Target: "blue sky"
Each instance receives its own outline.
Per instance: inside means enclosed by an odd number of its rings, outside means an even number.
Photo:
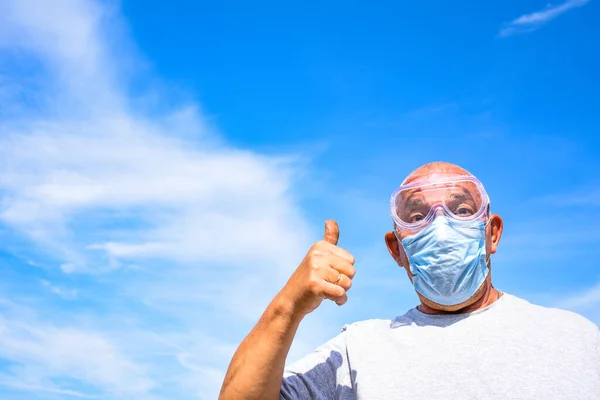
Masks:
[[[296,359],[337,333],[344,324],[367,318],[391,318],[415,305],[417,299],[405,275],[388,256],[382,236],[392,226],[387,207],[389,195],[411,170],[428,161],[443,160],[458,163],[480,177],[491,197],[493,210],[505,218],[505,233],[493,262],[494,283],[502,290],[540,304],[574,310],[600,324],[600,232],[598,228],[600,197],[600,105],[598,1],[574,0],[549,4],[539,1],[463,2],[305,2],[301,3],[262,2],[124,1],[60,0],[54,2],[7,0],[0,3],[0,384],[2,399],[214,399],[233,351],[292,272],[312,242],[321,238],[324,219],[335,218],[341,226],[340,245],[355,254],[357,273],[348,303],[341,308],[328,303],[304,320],[288,359]]]

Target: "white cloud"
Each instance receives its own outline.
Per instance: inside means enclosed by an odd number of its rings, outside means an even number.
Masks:
[[[573,207],[595,207],[600,205],[600,190],[594,186],[590,186],[588,187],[584,187],[576,190],[572,190],[567,192],[550,194],[545,196],[541,196],[532,200],[531,203],[560,208]]]
[[[596,308],[600,303],[600,282],[598,284],[579,293],[574,294],[563,299],[560,303],[561,306],[565,308],[577,310],[589,308],[593,307]]]
[[[588,287],[578,292],[571,293],[560,298],[555,303],[556,307],[567,309],[577,312],[586,317],[599,326],[600,326],[600,281],[593,286]]]
[[[45,280],[42,281],[43,286],[47,288],[53,293],[61,298],[65,300],[72,300],[76,299],[77,295],[77,290],[75,289],[70,289],[64,288],[54,285],[51,283]]]
[[[56,2],[10,1],[4,5],[4,37],[20,37],[17,43],[43,61],[63,91],[60,98],[48,103],[57,104],[65,100],[84,99],[76,113],[66,114],[62,109],[53,116],[6,121],[2,124],[0,183],[3,193],[0,216],[5,223],[17,228],[50,249],[61,253],[67,270],[86,269],[90,250],[103,250],[116,259],[142,256],[189,260],[207,259],[236,260],[258,259],[279,262],[283,254],[298,254],[303,244],[306,227],[290,196],[295,159],[290,157],[269,157],[226,146],[205,122],[194,104],[182,105],[179,110],[159,116],[139,115],[131,110],[122,84],[109,72],[117,69],[103,39],[106,28],[101,23],[108,12],[92,1],[63,0]],[[112,217],[141,221],[145,227],[128,236],[118,229],[85,244],[75,242],[73,224],[78,224],[79,212],[113,212]]]
[[[0,385],[27,390],[69,395],[79,397],[91,397],[76,390],[61,388],[53,382],[54,378],[67,378],[79,380],[93,386],[101,388],[105,391],[118,397],[142,398],[154,385],[143,365],[136,363],[117,349],[111,341],[98,332],[68,327],[57,327],[33,319],[26,321],[27,317],[17,307],[7,308],[4,303],[3,313],[10,316],[0,318],[0,356],[16,364],[10,371],[0,374]]]
[[[71,313],[47,304],[45,318],[0,315],[3,325],[0,342],[0,356],[19,366],[0,377],[0,386],[30,391],[40,398],[50,394],[111,398],[214,398],[229,357],[260,312],[297,263],[313,238],[293,197],[294,179],[298,166],[296,155],[267,156],[229,146],[206,120],[196,104],[181,103],[176,107],[153,104],[154,112],[137,108],[126,89],[133,46],[123,36],[118,13],[107,4],[86,0],[60,0],[55,1],[11,0],[0,3],[0,54],[8,55],[11,63],[0,74],[0,99],[15,107],[0,116],[0,222],[36,246],[25,258],[54,267],[53,273],[101,275],[101,289],[57,282],[43,284],[53,294],[73,300],[92,299],[99,308]],[[15,66],[34,64],[36,73],[23,79]],[[76,389],[60,384],[61,378],[78,380],[84,388]],[[20,100],[24,92],[36,107]]]
[[[13,389],[17,389],[21,391],[54,394],[62,396],[64,398],[65,396],[70,397],[88,399],[101,399],[101,396],[88,395],[73,390],[63,389],[58,389],[54,387],[39,386],[27,384],[22,383],[21,381],[12,377],[4,378],[0,375],[0,386]]]
[[[497,33],[499,37],[507,37],[515,34],[531,32],[540,28],[548,22],[562,14],[572,9],[583,6],[589,2],[589,0],[569,0],[561,4],[553,6],[549,4],[547,6],[544,10],[522,15],[509,23]]]
[[[88,263],[80,248],[66,247],[73,239],[68,224],[73,224],[78,213],[89,211],[122,211],[127,219],[143,217],[146,230],[136,229],[135,239],[121,240],[117,232],[106,236],[107,240],[86,244],[89,250],[102,249],[115,258],[129,258],[139,256],[188,260],[211,259],[228,260],[257,259],[275,261],[293,249],[295,241],[283,234],[289,226],[294,228],[289,235],[303,235],[305,228],[288,195],[291,167],[287,160],[270,159],[248,152],[225,148],[203,148],[168,137],[168,131],[158,133],[149,131],[133,121],[94,121],[90,127],[82,128],[65,123],[51,126],[33,127],[33,131],[2,141],[1,156],[9,162],[0,171],[0,179],[9,195],[4,198],[1,219],[65,255],[65,261],[85,269]],[[236,251],[230,251],[235,243]]]

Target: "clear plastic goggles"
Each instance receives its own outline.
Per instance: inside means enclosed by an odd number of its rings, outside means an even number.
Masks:
[[[477,219],[486,220],[489,203],[489,198],[482,184],[474,176],[463,176],[441,177],[437,179],[418,180],[399,187],[392,195],[390,201],[391,215],[397,227],[400,231],[418,232],[430,224],[437,215],[444,215],[456,221],[472,221]]]

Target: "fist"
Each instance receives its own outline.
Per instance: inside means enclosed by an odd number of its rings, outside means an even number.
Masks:
[[[320,305],[325,298],[329,299],[342,306],[347,300],[347,292],[351,286],[355,271],[354,265],[355,259],[349,252],[337,246],[339,235],[339,229],[336,221],[328,220],[325,224],[325,230],[324,239],[315,243],[310,249],[299,266],[293,274],[281,293],[290,302],[294,312],[303,315],[310,313]]]

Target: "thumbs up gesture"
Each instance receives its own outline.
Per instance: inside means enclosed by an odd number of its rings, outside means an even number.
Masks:
[[[325,224],[325,230],[324,239],[315,243],[310,249],[303,260],[280,293],[289,301],[294,313],[303,316],[315,310],[325,298],[335,301],[339,305],[343,305],[347,300],[346,292],[350,289],[355,272],[354,263],[354,257],[347,251],[337,246],[339,235],[339,229],[337,223],[329,219]]]

